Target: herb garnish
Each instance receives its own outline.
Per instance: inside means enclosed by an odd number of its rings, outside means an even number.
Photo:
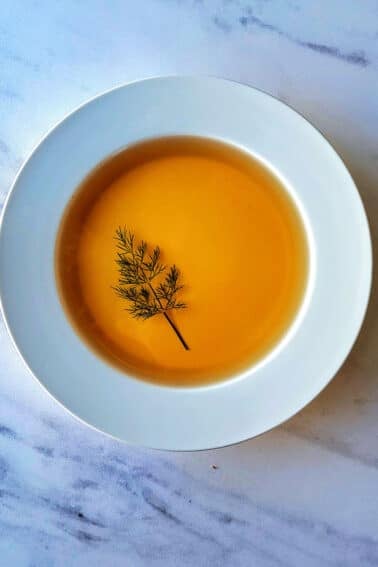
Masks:
[[[117,254],[116,261],[118,265],[120,275],[117,286],[113,288],[119,297],[128,301],[130,305],[126,310],[135,318],[145,320],[159,314],[163,315],[175,333],[185,349],[189,351],[189,347],[179,330],[168,314],[173,309],[183,309],[188,306],[176,298],[183,286],[179,282],[180,272],[175,265],[168,267],[161,262],[161,250],[157,245],[150,253],[148,244],[144,241],[136,242],[135,235],[125,227],[116,229],[115,239],[117,243]]]

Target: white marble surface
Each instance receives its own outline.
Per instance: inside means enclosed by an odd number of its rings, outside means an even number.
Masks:
[[[85,428],[49,398],[24,367],[0,323],[0,562],[3,567],[89,566],[300,566],[378,566],[378,414],[377,293],[374,289],[366,324],[353,352],[331,385],[304,411],[279,428],[255,440],[222,450],[192,454],[168,454],[130,448]],[[2,203],[17,170],[36,142],[54,123],[87,98],[124,81],[158,74],[187,73],[215,74],[250,83],[292,104],[326,134],[347,163],[360,189],[376,241],[378,228],[378,1],[326,0],[202,0],[109,0],[2,0],[0,7],[0,199]]]

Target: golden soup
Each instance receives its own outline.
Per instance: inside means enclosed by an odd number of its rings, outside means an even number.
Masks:
[[[104,161],[85,179],[72,198],[63,217],[56,247],[56,273],[61,299],[69,318],[80,335],[104,359],[131,374],[157,383],[171,385],[199,385],[223,379],[261,360],[281,339],[293,321],[303,299],[308,273],[308,246],[303,224],[294,202],[278,178],[256,159],[228,144],[202,138],[179,136],[145,141],[128,148]],[[116,255],[115,231],[120,225],[132,230],[137,240],[147,240],[151,250],[156,244],[161,248],[163,263],[178,265],[183,286],[179,296],[187,305],[186,309],[170,311],[169,315],[189,345],[186,351],[161,313],[143,321],[134,319],[127,310],[127,302],[113,292],[119,277]]]

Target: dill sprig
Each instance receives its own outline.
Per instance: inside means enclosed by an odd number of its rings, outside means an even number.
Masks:
[[[180,273],[175,264],[169,267],[161,262],[161,249],[157,246],[150,252],[147,242],[143,241],[137,242],[133,233],[125,227],[118,227],[115,236],[117,244],[117,253],[116,260],[119,270],[119,276],[118,285],[113,288],[119,297],[128,301],[129,305],[126,310],[135,318],[145,320],[158,314],[162,314],[176,334],[186,350],[190,350],[179,330],[168,314],[171,310],[187,308],[187,304],[178,300],[177,295],[184,286],[179,283]]]

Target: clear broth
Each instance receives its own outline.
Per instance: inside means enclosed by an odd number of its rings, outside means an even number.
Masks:
[[[149,140],[125,149],[101,163],[82,183],[67,206],[58,235],[56,250],[56,276],[62,302],[69,319],[82,338],[102,357],[127,373],[155,383],[178,386],[200,385],[224,379],[258,362],[275,347],[291,325],[303,300],[308,274],[308,249],[305,229],[295,203],[279,179],[258,160],[230,145],[209,139],[181,136]],[[112,287],[117,284],[116,245],[114,238],[116,227],[125,225],[151,246],[160,245],[164,262],[179,266],[184,286],[180,296],[189,306],[184,310],[169,313],[191,349],[186,351],[161,314],[144,321],[133,319],[126,310],[127,304],[116,295]]]

